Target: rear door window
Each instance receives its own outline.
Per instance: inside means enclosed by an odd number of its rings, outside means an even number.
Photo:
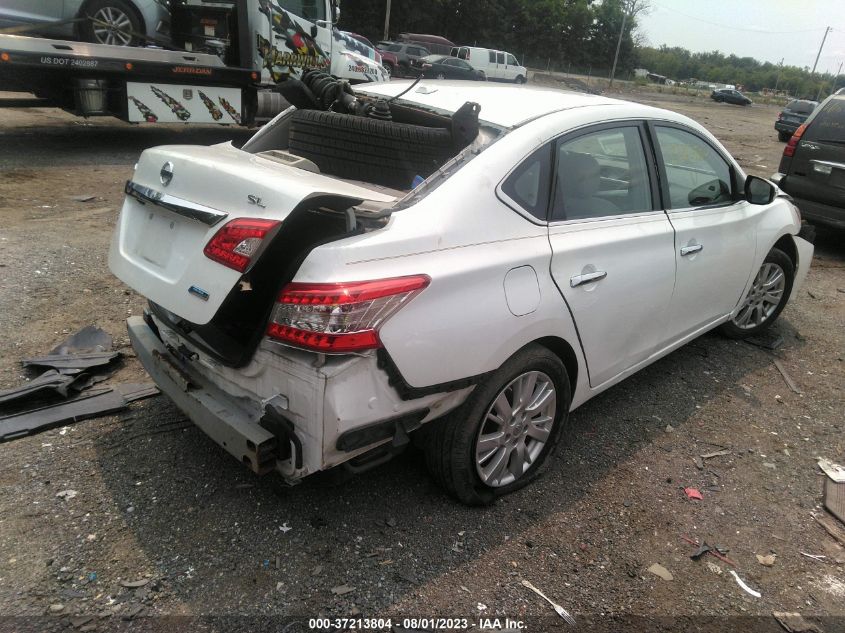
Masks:
[[[845,143],[845,99],[838,98],[834,98],[827,103],[815,116],[804,135],[804,140],[812,140],[823,142]]]
[[[604,129],[582,135],[570,140],[564,140],[558,144],[556,159],[556,182],[552,205],[551,221],[598,218],[653,210],[648,171],[644,150],[638,127],[633,126]]]
[[[488,51],[489,59],[489,63],[496,63],[496,52],[494,51]]]

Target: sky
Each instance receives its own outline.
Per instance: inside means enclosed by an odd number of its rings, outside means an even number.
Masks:
[[[845,58],[845,0],[648,0],[651,8],[647,15],[639,17],[640,31],[651,46],[681,46],[695,52],[718,50],[724,53],[777,63],[784,59],[784,65],[812,67],[827,25],[834,29],[828,33],[816,71],[835,73]]]

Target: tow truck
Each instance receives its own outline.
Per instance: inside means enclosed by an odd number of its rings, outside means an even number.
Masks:
[[[288,106],[278,87],[290,79],[299,79],[306,70],[318,70],[353,83],[388,81],[388,76],[374,51],[337,29],[338,8],[333,0],[171,0],[171,51],[161,46],[129,47],[5,34],[0,34],[0,91],[32,93],[35,99],[2,99],[0,105],[57,107],[81,117],[111,116],[133,123],[211,123],[250,126],[271,118]]]

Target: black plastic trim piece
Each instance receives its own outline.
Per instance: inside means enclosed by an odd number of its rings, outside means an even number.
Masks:
[[[394,438],[394,445],[398,447],[408,443],[408,434],[420,427],[422,421],[429,413],[429,408],[416,411],[342,433],[337,441],[336,446],[338,450],[348,452],[365,447],[390,438]]]
[[[389,385],[393,387],[403,400],[410,400],[433,394],[453,391],[477,384],[492,372],[487,372],[469,377],[424,387],[413,387],[405,380],[392,358],[384,348],[379,348],[377,352],[377,366],[387,374]]]
[[[292,442],[294,446],[294,453],[293,458],[295,466],[298,470],[303,467],[303,452],[302,443],[296,433],[293,423],[284,416],[279,409],[271,404],[267,404],[265,412],[258,424],[275,435],[279,441],[279,447],[280,451],[286,451]],[[287,458],[289,454],[283,453],[276,457],[283,458]]]

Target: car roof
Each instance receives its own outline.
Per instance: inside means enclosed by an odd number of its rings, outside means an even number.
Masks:
[[[515,127],[532,119],[558,111],[578,107],[597,105],[625,104],[629,102],[573,91],[531,86],[503,85],[493,83],[440,80],[421,80],[418,85],[401,97],[402,101],[453,113],[468,101],[478,103],[481,107],[479,118],[483,121],[505,128]],[[354,90],[376,96],[395,97],[408,88],[413,82],[409,80],[395,81],[358,85]],[[668,114],[667,111],[631,103],[632,108],[643,112],[632,116],[648,116],[656,112]]]

